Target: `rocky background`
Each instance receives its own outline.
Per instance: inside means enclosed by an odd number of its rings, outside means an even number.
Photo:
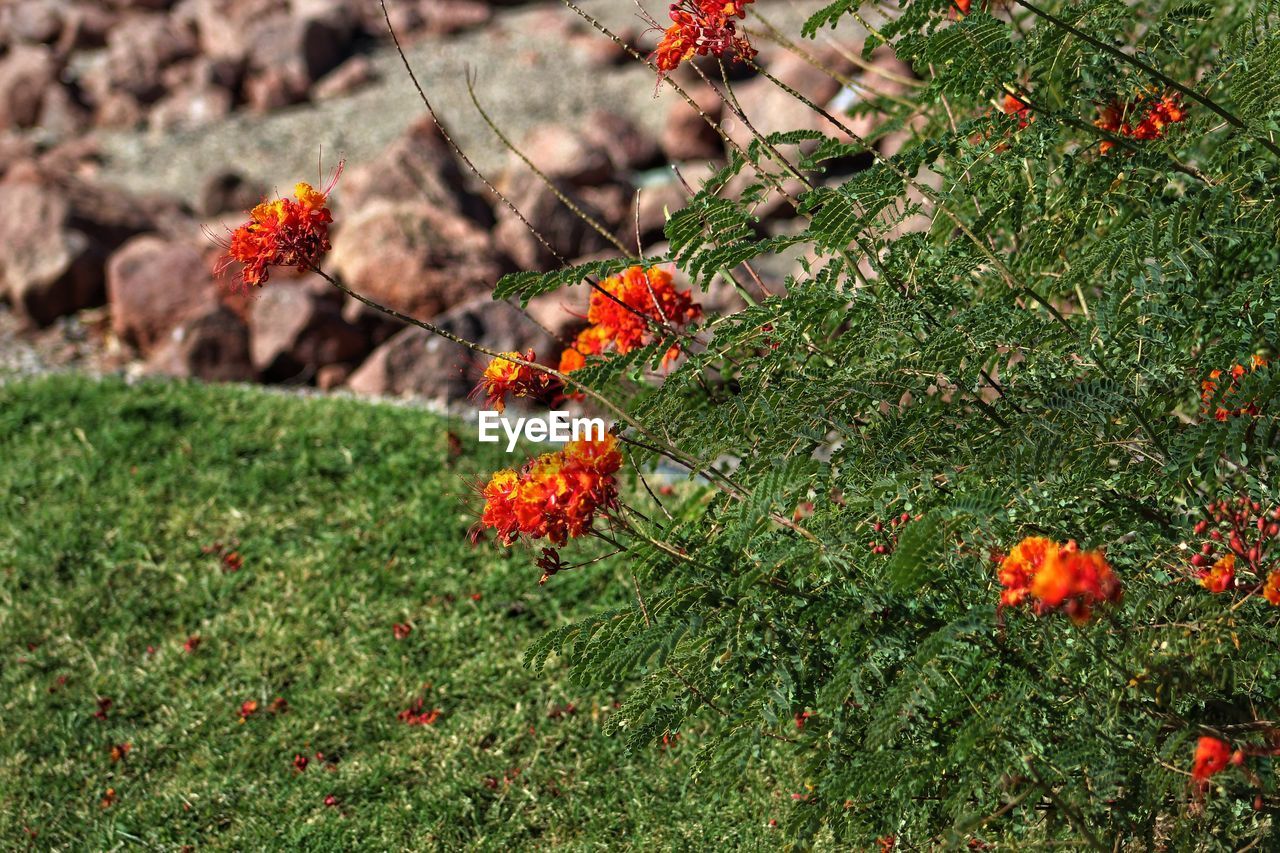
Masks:
[[[359,393],[457,399],[473,387],[480,367],[462,349],[372,313],[314,277],[279,274],[253,298],[236,294],[212,273],[219,251],[210,235],[224,234],[259,200],[305,179],[322,186],[341,157],[348,165],[334,195],[334,246],[325,267],[359,292],[501,350],[533,348],[551,360],[585,306],[585,294],[561,293],[535,301],[528,317],[489,296],[498,276],[517,269],[550,269],[555,260],[461,163],[430,122],[393,48],[377,0],[0,0],[0,374],[64,367],[350,389]],[[695,185],[724,157],[723,143],[685,103],[664,88],[656,97],[652,74],[554,0],[389,0],[392,22],[428,95],[474,161],[568,259],[617,254],[489,131],[467,95],[466,74],[473,75],[480,103],[557,187],[628,245],[661,252],[664,214],[688,197],[676,174]],[[857,47],[822,38],[804,48],[853,84],[845,87],[805,60],[757,38],[763,61],[780,78],[834,109],[854,105],[867,87],[890,92],[909,71],[884,57],[869,72],[852,61]],[[735,95],[761,132],[814,125],[814,116],[766,81],[742,75]],[[657,40],[630,0],[587,0],[582,4],[645,53]],[[760,0],[760,11],[784,33],[798,33],[798,22],[821,3]],[[794,228],[787,205],[770,201],[758,208],[763,232]],[[684,68],[681,79],[708,114],[725,113],[715,94]],[[781,257],[759,272],[778,287],[796,260]],[[712,309],[729,307],[733,297],[715,292],[701,298]],[[860,158],[833,166],[845,174],[868,164]],[[725,122],[732,136],[749,140],[748,129]],[[651,12],[665,19],[665,3],[653,0]],[[851,121],[865,134],[872,122],[861,116]],[[888,149],[901,144],[901,134],[880,141]]]

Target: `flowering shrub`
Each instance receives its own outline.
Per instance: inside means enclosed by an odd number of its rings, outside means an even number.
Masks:
[[[1268,4],[1189,5],[1025,0],[985,4],[937,0],[901,5],[835,0],[807,21],[804,37],[855,19],[869,28],[864,57],[885,46],[915,71],[882,96],[868,73],[855,110],[882,123],[872,137],[774,78],[746,40],[752,13],[768,3],[678,2],[655,54],[635,57],[679,95],[681,64],[724,93],[727,112],[740,118],[721,56],[818,112],[831,134],[810,130],[726,139],[728,163],[667,220],[664,254],[505,277],[494,293],[526,300],[584,280],[592,289],[586,329],[566,345],[556,369],[507,352],[482,383],[493,406],[555,380],[616,422],[605,442],[573,444],[490,479],[477,532],[492,528],[502,546],[548,542],[537,561],[544,583],[566,567],[558,548],[580,549],[584,568],[615,552],[631,604],[550,633],[527,653],[533,667],[557,657],[583,683],[631,689],[610,725],[639,747],[688,737],[707,785],[756,760],[800,762],[808,778],[781,829],[862,849],[1017,848],[1267,849],[1277,843],[1280,682],[1280,576],[1275,559],[1280,379],[1262,367],[1277,356],[1280,153],[1280,22]],[[300,192],[297,203],[257,210],[233,256],[257,286],[271,265],[316,265],[324,240],[317,199]],[[675,281],[732,287],[743,305],[690,331],[702,309]],[[766,285],[753,262],[800,248],[806,260]],[[774,233],[754,215],[769,198],[796,212],[798,226]],[[675,467],[689,473],[687,489],[660,482]],[[1229,380],[1204,366],[1242,361]],[[833,161],[869,164],[849,174],[826,168]]]

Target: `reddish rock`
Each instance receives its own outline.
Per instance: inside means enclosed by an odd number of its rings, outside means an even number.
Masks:
[[[153,131],[191,130],[209,125],[229,115],[233,107],[232,93],[224,88],[207,84],[195,83],[172,92],[156,103],[149,114],[149,124]]]
[[[622,66],[635,61],[627,49],[612,39],[593,29],[574,36],[572,40],[573,45],[592,65],[603,68]],[[641,35],[636,28],[625,28],[616,32],[623,44],[632,46],[644,56],[653,49],[641,50],[637,46],[641,40]]]
[[[614,174],[608,151],[601,145],[588,139],[585,133],[561,123],[538,125],[526,135],[518,147],[535,167],[553,180],[562,180],[578,186],[594,185],[608,180]],[[517,174],[529,168],[514,152],[509,161],[509,174]]]
[[[361,394],[388,396],[412,395],[449,401],[464,399],[477,384],[489,358],[416,327],[403,330],[377,349],[352,375],[347,384],[350,389]],[[558,349],[554,341],[510,304],[480,297],[441,316],[435,322],[445,330],[499,352],[534,349],[540,358],[549,359]]]
[[[526,172],[516,175],[505,183],[504,189],[511,202],[537,230],[560,258],[571,258],[600,251],[609,244],[584,221],[563,204],[552,189],[535,175]],[[522,270],[541,270],[558,266],[560,262],[512,211],[501,205],[497,210],[498,223],[493,233],[495,242]],[[562,193],[586,212],[599,219],[602,213],[577,195],[574,187],[562,182],[558,187]]]
[[[666,115],[660,139],[661,148],[669,159],[676,162],[724,158],[725,144],[719,135],[695,109],[681,99],[673,102]],[[708,85],[700,82],[685,89],[692,99],[709,118],[720,121],[724,111],[722,98]]]
[[[430,318],[478,293],[488,292],[505,269],[495,258],[494,246],[487,233],[468,219],[421,202],[380,202],[369,205],[343,221],[327,263],[352,289],[383,304],[415,316]]]
[[[122,91],[114,91],[97,101],[94,122],[96,127],[108,129],[129,129],[140,125],[146,116],[141,103],[134,96]]]
[[[22,42],[51,44],[57,40],[63,28],[63,8],[53,0],[18,0],[0,11],[0,26],[16,40]]]
[[[146,356],[178,325],[191,316],[207,312],[218,303],[217,288],[208,262],[192,245],[152,236],[140,236],[126,244],[109,259],[106,272],[107,291],[112,329],[116,336]]]
[[[0,286],[0,294],[7,295],[20,318],[45,326],[61,316],[102,303],[104,296],[104,267],[107,256],[128,239],[153,227],[147,212],[128,195],[69,177],[49,174],[30,163],[11,168],[0,188]]]
[[[832,136],[840,135],[839,129],[808,106],[762,76],[737,84],[734,90],[739,106],[756,132],[763,136],[778,132],[800,129],[818,130]],[[771,74],[818,105],[826,107],[843,87],[840,82],[802,58],[788,52],[777,52],[768,67]],[[756,138],[751,129],[726,106],[724,113],[724,127],[730,138],[745,148]],[[845,77],[852,74],[855,67],[835,49],[816,50],[818,63]],[[805,147],[814,147],[817,143],[809,143]]]
[[[313,90],[313,96],[318,100],[325,100],[348,95],[377,80],[377,74],[372,63],[367,56],[359,55],[348,60],[318,81]]]
[[[118,20],[118,16],[113,10],[105,8],[91,0],[84,2],[77,2],[63,12],[63,27],[56,45],[57,54],[65,56],[76,50],[104,47],[109,33]]]
[[[581,136],[588,145],[598,147],[605,152],[614,172],[628,172],[644,169],[655,165],[661,160],[661,152],[657,140],[625,116],[605,110],[597,110],[588,115],[582,123]]]
[[[598,213],[597,220],[610,234],[621,235],[624,240],[634,241],[634,221],[630,218],[633,211],[635,191],[629,184],[612,182],[597,186],[580,188],[577,192],[578,197]]]
[[[280,12],[282,5],[280,0],[192,0],[191,16],[198,33],[200,52],[207,56],[243,61],[249,56],[254,46],[256,24]]]
[[[349,364],[325,364],[316,371],[316,387],[323,391],[333,390],[343,385],[352,374],[355,368]]]
[[[196,54],[197,44],[194,34],[162,15],[126,16],[112,28],[107,38],[107,57],[102,73],[92,77],[86,82],[99,104],[111,91],[126,92],[145,104],[155,101],[164,94],[163,73],[168,66]]]
[[[328,4],[319,7],[311,14],[274,14],[252,23],[250,28],[251,38],[244,55],[251,75],[272,71],[281,72],[293,83],[305,90],[348,58],[352,32],[348,18],[341,5]]]
[[[243,320],[225,306],[215,306],[188,319],[174,328],[147,362],[146,368],[149,373],[211,381],[251,381],[256,375],[250,359],[249,330]]]
[[[638,211],[633,210],[632,214],[646,249],[651,243],[664,239],[664,232],[667,215],[679,211],[687,204],[689,196],[686,190],[676,180],[642,188],[638,197]]]
[[[316,275],[302,280],[272,281],[252,303],[250,318],[252,364],[267,381],[286,381],[315,374],[323,365],[351,362],[365,354],[368,344],[366,335],[341,317],[341,293]]]
[[[455,154],[428,116],[415,123],[372,161],[349,170],[339,185],[338,200],[343,210],[354,211],[374,201],[424,202],[442,210],[461,214],[487,228],[494,223],[494,214],[487,201],[471,190],[466,173]]]
[[[55,83],[47,88],[40,112],[38,124],[41,130],[59,139],[66,139],[80,135],[88,128],[92,120],[92,113],[81,101],[76,92],[70,87]]]
[[[268,113],[284,107],[304,101],[307,96],[306,83],[282,68],[270,68],[263,71],[254,73],[246,79],[244,86],[244,97],[250,109],[258,113]]]
[[[0,58],[0,130],[15,128],[30,128],[38,122],[47,91],[56,84],[61,65],[47,47],[21,45],[15,47],[6,55]]]
[[[195,210],[198,215],[205,218],[210,218],[227,213],[244,213],[249,211],[264,199],[268,191],[267,185],[251,181],[244,176],[233,172],[220,172],[208,176],[202,183],[196,199]]]
[[[448,35],[487,24],[493,15],[489,3],[478,0],[424,0],[417,5],[422,19],[422,27],[428,32],[439,35]]]
[[[21,162],[34,159],[37,154],[37,147],[34,142],[29,136],[10,133],[0,133],[0,179],[4,176],[11,167]]]

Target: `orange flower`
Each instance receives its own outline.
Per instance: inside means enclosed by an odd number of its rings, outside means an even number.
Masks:
[[[1234,554],[1228,553],[1217,561],[1212,567],[1200,572],[1199,581],[1202,586],[1213,593],[1222,593],[1231,587],[1234,579],[1236,558]]]
[[[482,526],[494,528],[504,545],[510,545],[522,534],[533,540],[545,538],[560,546],[570,538],[580,537],[589,531],[597,511],[614,505],[617,495],[616,472],[621,468],[622,458],[615,435],[607,434],[602,441],[582,440],[571,442],[561,451],[541,455],[528,463],[520,473],[509,470],[496,472],[482,492],[486,502],[480,522]]]
[[[745,7],[754,0],[679,0],[671,5],[670,16],[673,23],[663,31],[663,37],[650,59],[658,69],[660,78],[674,70],[683,62],[698,56],[713,55],[719,57],[729,54],[751,60],[757,53],[746,37],[738,35],[735,18],[745,18]]]
[[[1198,741],[1193,762],[1192,779],[1198,783],[1203,784],[1212,776],[1226,769],[1231,760],[1231,749],[1227,743],[1217,738],[1209,736],[1203,736]]]
[[[1050,551],[1057,552],[1058,545],[1045,537],[1027,537],[1014,547],[1003,561],[999,571],[999,579],[1004,589],[1001,594],[1001,606],[1017,606],[1030,598],[1032,581],[1043,565],[1047,556]]]
[[[560,371],[566,373],[583,367],[586,356],[602,354],[610,348],[620,354],[625,354],[654,341],[652,326],[679,327],[698,319],[702,313],[701,305],[692,301],[690,290],[676,291],[671,274],[656,267],[646,269],[634,266],[603,281],[591,294],[587,318],[592,325],[578,335],[572,347],[561,353]],[[663,360],[668,363],[678,356],[679,349],[673,346]]]
[[[481,519],[481,525],[495,529],[500,540],[508,546],[519,536],[519,525],[514,512],[514,500],[520,486],[519,478],[515,471],[506,469],[494,473],[489,482],[481,491],[486,503]]]
[[[1250,357],[1250,364],[1248,368],[1238,363],[1232,366],[1229,371],[1230,381],[1221,395],[1221,403],[1239,390],[1239,381],[1244,377],[1268,366],[1267,360],[1263,357],[1255,354]],[[1252,401],[1243,405],[1232,407],[1219,404],[1213,407],[1213,417],[1220,422],[1225,422],[1235,416],[1257,416],[1260,410],[1256,402]],[[1216,369],[1209,373],[1208,379],[1201,381],[1202,414],[1208,415],[1214,399],[1218,394],[1219,386],[1218,380],[1223,377],[1224,371]]]
[[[1002,109],[1004,113],[1016,118],[1018,125],[1018,129],[1026,128],[1031,122],[1033,118],[1029,105],[1016,96],[1010,93],[1006,93],[1003,100]],[[964,13],[967,14],[967,8]]]
[[[1073,540],[1062,546],[1044,537],[1028,537],[1013,548],[1000,567],[999,579],[1003,587],[1000,602],[1001,608],[1032,602],[1037,613],[1042,614],[1061,608],[1076,622],[1087,621],[1095,604],[1105,601],[1118,601],[1122,593],[1121,586],[1101,551],[1082,552]]]
[[[1275,606],[1280,606],[1280,568],[1270,573],[1262,591],[1265,598],[1269,603]]]
[[[479,384],[473,394],[484,391],[487,405],[501,413],[505,411],[505,401],[507,396],[531,398],[539,398],[548,393],[553,383],[553,377],[543,371],[520,364],[503,357],[495,357],[488,365]],[[520,358],[530,363],[536,360],[534,351],[530,349],[523,356],[515,351],[501,354],[511,358]]]
[[[249,221],[235,229],[224,243],[227,253],[219,265],[218,272],[222,272],[234,262],[242,265],[241,280],[245,288],[261,287],[268,281],[271,267],[292,267],[302,270],[312,269],[330,248],[328,225],[334,220],[327,206],[328,197],[342,170],[341,164],[329,187],[322,192],[305,183],[298,183],[295,188],[295,199],[280,198],[259,204],[251,211]]]

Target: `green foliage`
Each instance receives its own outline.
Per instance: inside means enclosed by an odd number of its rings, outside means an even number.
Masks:
[[[611,533],[632,549],[635,601],[563,629],[533,647],[530,662],[555,667],[553,653],[585,685],[633,681],[617,723],[638,743],[703,723],[717,732],[699,758],[699,779],[735,777],[769,744],[785,743],[807,770],[787,827],[802,839],[824,830],[862,850],[889,835],[906,849],[962,848],[972,841],[1020,849],[1079,844],[1096,849],[1270,849],[1276,845],[1280,611],[1259,595],[1267,563],[1220,595],[1202,589],[1190,560],[1202,542],[1192,531],[1207,501],[1247,496],[1270,508],[1280,502],[1274,475],[1280,438],[1280,366],[1266,366],[1200,400],[1209,371],[1279,355],[1280,155],[1275,149],[1280,9],[1274,2],[1228,4],[1037,0],[973,5],[967,16],[945,1],[884,5],[839,0],[813,16],[803,32],[872,21],[867,53],[887,43],[921,78],[903,94],[865,96],[859,112],[914,134],[906,147],[849,176],[825,173],[832,160],[865,151],[864,140],[781,133],[733,152],[726,168],[668,222],[669,258],[690,283],[748,285],[748,261],[785,250],[804,250],[784,289],[705,322],[682,362],[659,382],[627,370],[582,375],[636,419],[621,434],[648,447],[635,458],[689,464],[696,484],[658,503],[638,488]],[[997,607],[1001,590],[993,557],[1031,534],[1103,549],[1124,586],[1124,598],[1077,626],[1062,613]],[[1108,137],[1093,124],[1108,103],[1140,109],[1173,92],[1182,84],[1185,120],[1167,124],[1157,138]],[[780,191],[781,176],[798,178],[800,228],[773,234],[752,214],[761,195]],[[1201,790],[1189,777],[1197,738],[1217,735],[1248,755]],[[1026,124],[1001,109],[1010,92],[1031,104]],[[1214,409],[1248,404],[1249,411],[1215,420]],[[883,525],[905,514],[890,547]]]

